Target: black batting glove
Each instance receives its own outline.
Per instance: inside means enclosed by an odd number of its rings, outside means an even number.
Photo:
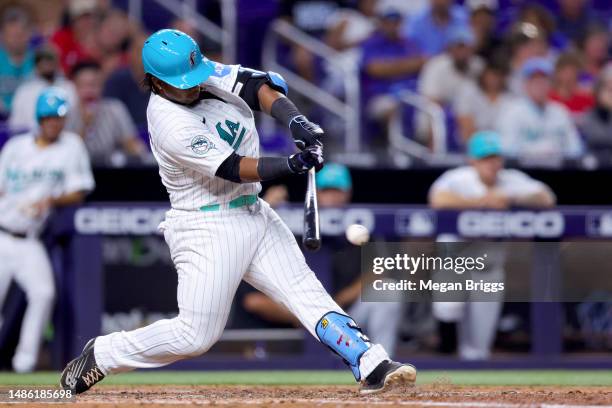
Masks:
[[[299,149],[303,150],[307,147],[320,143],[320,140],[324,134],[324,132],[321,127],[317,124],[308,120],[304,115],[299,115],[291,119],[289,126],[294,142]]]
[[[304,174],[314,167],[318,171],[322,168],[324,163],[323,152],[323,147],[321,143],[319,143],[306,147],[300,152],[292,155],[288,157],[288,165],[291,171],[296,174]]]

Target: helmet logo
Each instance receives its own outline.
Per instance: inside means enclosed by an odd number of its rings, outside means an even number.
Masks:
[[[196,62],[196,52],[192,50],[189,56],[189,61],[192,68],[195,66]]]

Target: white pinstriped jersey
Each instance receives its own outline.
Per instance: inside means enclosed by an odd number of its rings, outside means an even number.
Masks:
[[[253,112],[244,100],[238,96],[241,87],[235,84],[240,65],[225,65],[216,63],[216,70],[208,80],[201,85],[204,90],[222,99],[204,99],[192,107],[180,105],[152,93],[147,110],[147,116],[151,147],[159,166],[162,181],[169,194],[172,208],[180,210],[197,210],[202,206],[226,203],[242,195],[258,194],[261,189],[260,183],[234,183],[215,176],[216,171],[223,161],[234,151],[241,156],[259,157],[259,138],[255,125]]]
[[[79,136],[64,130],[56,142],[44,148],[38,147],[34,133],[29,133],[11,138],[0,152],[0,226],[14,232],[37,235],[45,223],[49,213],[34,217],[28,209],[34,204],[45,198],[56,197],[78,191],[91,191],[95,184],[91,171],[89,157],[83,142]]]

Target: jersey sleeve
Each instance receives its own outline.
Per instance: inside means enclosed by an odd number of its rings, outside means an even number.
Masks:
[[[498,121],[498,132],[500,133],[502,150],[504,156],[512,158],[518,157],[519,146],[522,140],[522,136],[521,128],[523,121],[519,119],[520,114],[517,114],[516,108],[512,107],[507,111],[502,113]]]
[[[160,154],[165,155],[167,160],[181,166],[186,167],[210,177],[214,177],[219,167],[234,151],[226,142],[203,127],[192,125],[183,128],[165,138],[160,144],[158,149]]]
[[[441,191],[450,192],[455,192],[454,177],[452,172],[447,171],[438,178],[431,186],[428,195],[431,200],[432,195]]]
[[[71,155],[68,162],[62,194],[67,194],[80,191],[89,192],[93,190],[95,186],[94,178],[92,173],[89,156],[84,144],[79,138],[75,137],[72,144]]]
[[[4,147],[5,148],[0,149],[0,195],[4,194],[6,187],[6,177],[8,162],[9,150],[9,146],[10,142],[7,142]]]
[[[577,158],[584,153],[584,145],[576,127],[568,111],[564,108],[560,107],[560,117],[559,122],[564,130],[565,139],[563,142],[565,156],[569,158]]]
[[[240,65],[228,65],[212,61],[215,68],[211,75],[204,83],[204,85],[209,84],[215,87],[231,93],[238,94],[241,89],[236,89],[237,79]]]
[[[505,170],[505,185],[507,185],[507,193],[512,197],[518,198],[531,196],[547,190],[549,188],[543,183],[518,170]]]

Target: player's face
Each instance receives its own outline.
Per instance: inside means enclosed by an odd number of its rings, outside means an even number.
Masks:
[[[49,143],[53,143],[58,139],[60,134],[64,127],[65,122],[65,118],[61,117],[49,117],[41,119],[40,124],[40,137]]]
[[[156,78],[153,78],[154,83],[158,90],[160,95],[167,99],[182,104],[188,105],[194,102],[198,99],[200,92],[200,87],[196,86],[188,89],[179,89],[172,86],[161,81]]]
[[[525,89],[526,93],[531,100],[538,104],[545,104],[548,100],[548,96],[550,91],[551,85],[550,79],[547,75],[543,74],[536,74],[527,80],[525,84]]]
[[[503,157],[495,155],[493,156],[489,156],[481,159],[475,160],[471,160],[471,164],[476,170],[480,178],[484,184],[489,185],[494,185],[496,181],[499,171],[503,168],[504,164]]]

